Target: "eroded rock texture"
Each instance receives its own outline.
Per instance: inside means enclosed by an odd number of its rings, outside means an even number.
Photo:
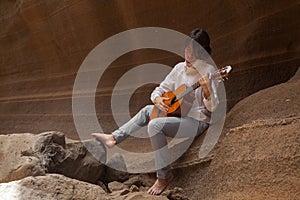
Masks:
[[[104,147],[99,142],[92,140],[81,142],[66,143],[64,134],[60,132],[47,132],[36,135],[28,133],[26,134],[20,134],[0,135],[0,146],[0,156],[1,160],[0,167],[0,182],[7,182],[21,179],[28,176],[33,176],[44,175],[47,173],[58,173],[63,174],[69,177],[88,182],[96,183],[104,173],[105,167],[102,163],[106,163],[106,152]],[[89,152],[93,152],[94,156]]]

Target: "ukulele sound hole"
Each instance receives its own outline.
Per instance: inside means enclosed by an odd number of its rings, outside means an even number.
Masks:
[[[173,97],[171,101],[171,105],[175,103],[176,101],[176,97]]]

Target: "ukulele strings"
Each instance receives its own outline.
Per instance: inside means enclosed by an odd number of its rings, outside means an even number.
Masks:
[[[200,87],[200,84],[198,80],[197,82],[192,85],[192,86],[187,88],[186,90],[176,95],[174,100],[171,102],[175,102],[184,97],[184,96],[188,94],[199,87]],[[218,71],[213,74],[210,74],[210,77],[213,78],[220,72]]]

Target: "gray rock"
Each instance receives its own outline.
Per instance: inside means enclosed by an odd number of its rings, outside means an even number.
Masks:
[[[136,175],[131,177],[126,181],[123,183],[129,187],[133,186],[131,185],[136,185],[138,187],[148,187],[152,186],[155,181],[156,180],[152,178],[146,174],[138,174],[140,175]]]
[[[115,153],[107,163],[106,170],[105,168],[105,173],[101,179],[106,182],[110,182],[115,181],[123,182],[129,178],[129,174],[127,171],[126,165],[124,160],[121,154]],[[119,169],[121,170],[116,170]]]
[[[128,189],[128,187],[122,183],[121,182],[113,181],[114,182],[110,182],[108,185],[108,187],[111,192],[118,191],[125,189]]]
[[[98,159],[105,161],[106,155],[105,148],[99,143],[94,140],[84,141],[83,143],[79,141],[67,144],[65,142],[65,138],[64,133],[52,131],[50,132],[45,132],[37,135],[28,133],[20,134],[0,135],[0,161],[1,159],[0,168],[0,182],[7,182],[21,179],[28,176],[32,176],[45,175],[47,172],[64,174],[69,177],[93,183],[96,183],[106,167],[97,160]],[[87,150],[87,148],[93,152],[93,154],[98,155],[97,159]]]
[[[25,134],[20,134],[0,135],[0,182],[7,182],[21,179],[25,177],[30,176],[45,175],[46,168],[39,156],[35,154],[33,148],[37,142],[42,136],[38,136],[28,133],[23,133]]]
[[[110,199],[107,195],[105,191],[99,186],[69,178],[62,175],[56,174],[48,174],[44,176],[29,177],[16,181],[5,183],[0,184],[0,194],[1,200],[17,200],[22,199],[39,200],[44,199],[51,200],[58,199],[62,200],[77,199],[107,200]]]
[[[48,168],[48,172],[55,173],[63,174],[69,177],[88,182],[92,183],[96,183],[105,170],[105,166],[100,162],[97,159],[102,159],[102,161],[105,160],[105,149],[102,144],[94,140],[91,140],[83,142],[78,142],[66,144],[62,146],[55,144],[46,144],[45,149],[42,153],[49,160],[47,168]],[[93,155],[89,152],[88,149],[93,150]],[[98,158],[95,158],[94,155],[99,155]]]

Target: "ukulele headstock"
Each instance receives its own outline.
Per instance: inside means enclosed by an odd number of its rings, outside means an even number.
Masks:
[[[226,66],[218,70],[213,76],[214,79],[218,79],[219,81],[223,81],[228,79],[229,76],[232,71],[232,67],[229,65],[227,66]]]

